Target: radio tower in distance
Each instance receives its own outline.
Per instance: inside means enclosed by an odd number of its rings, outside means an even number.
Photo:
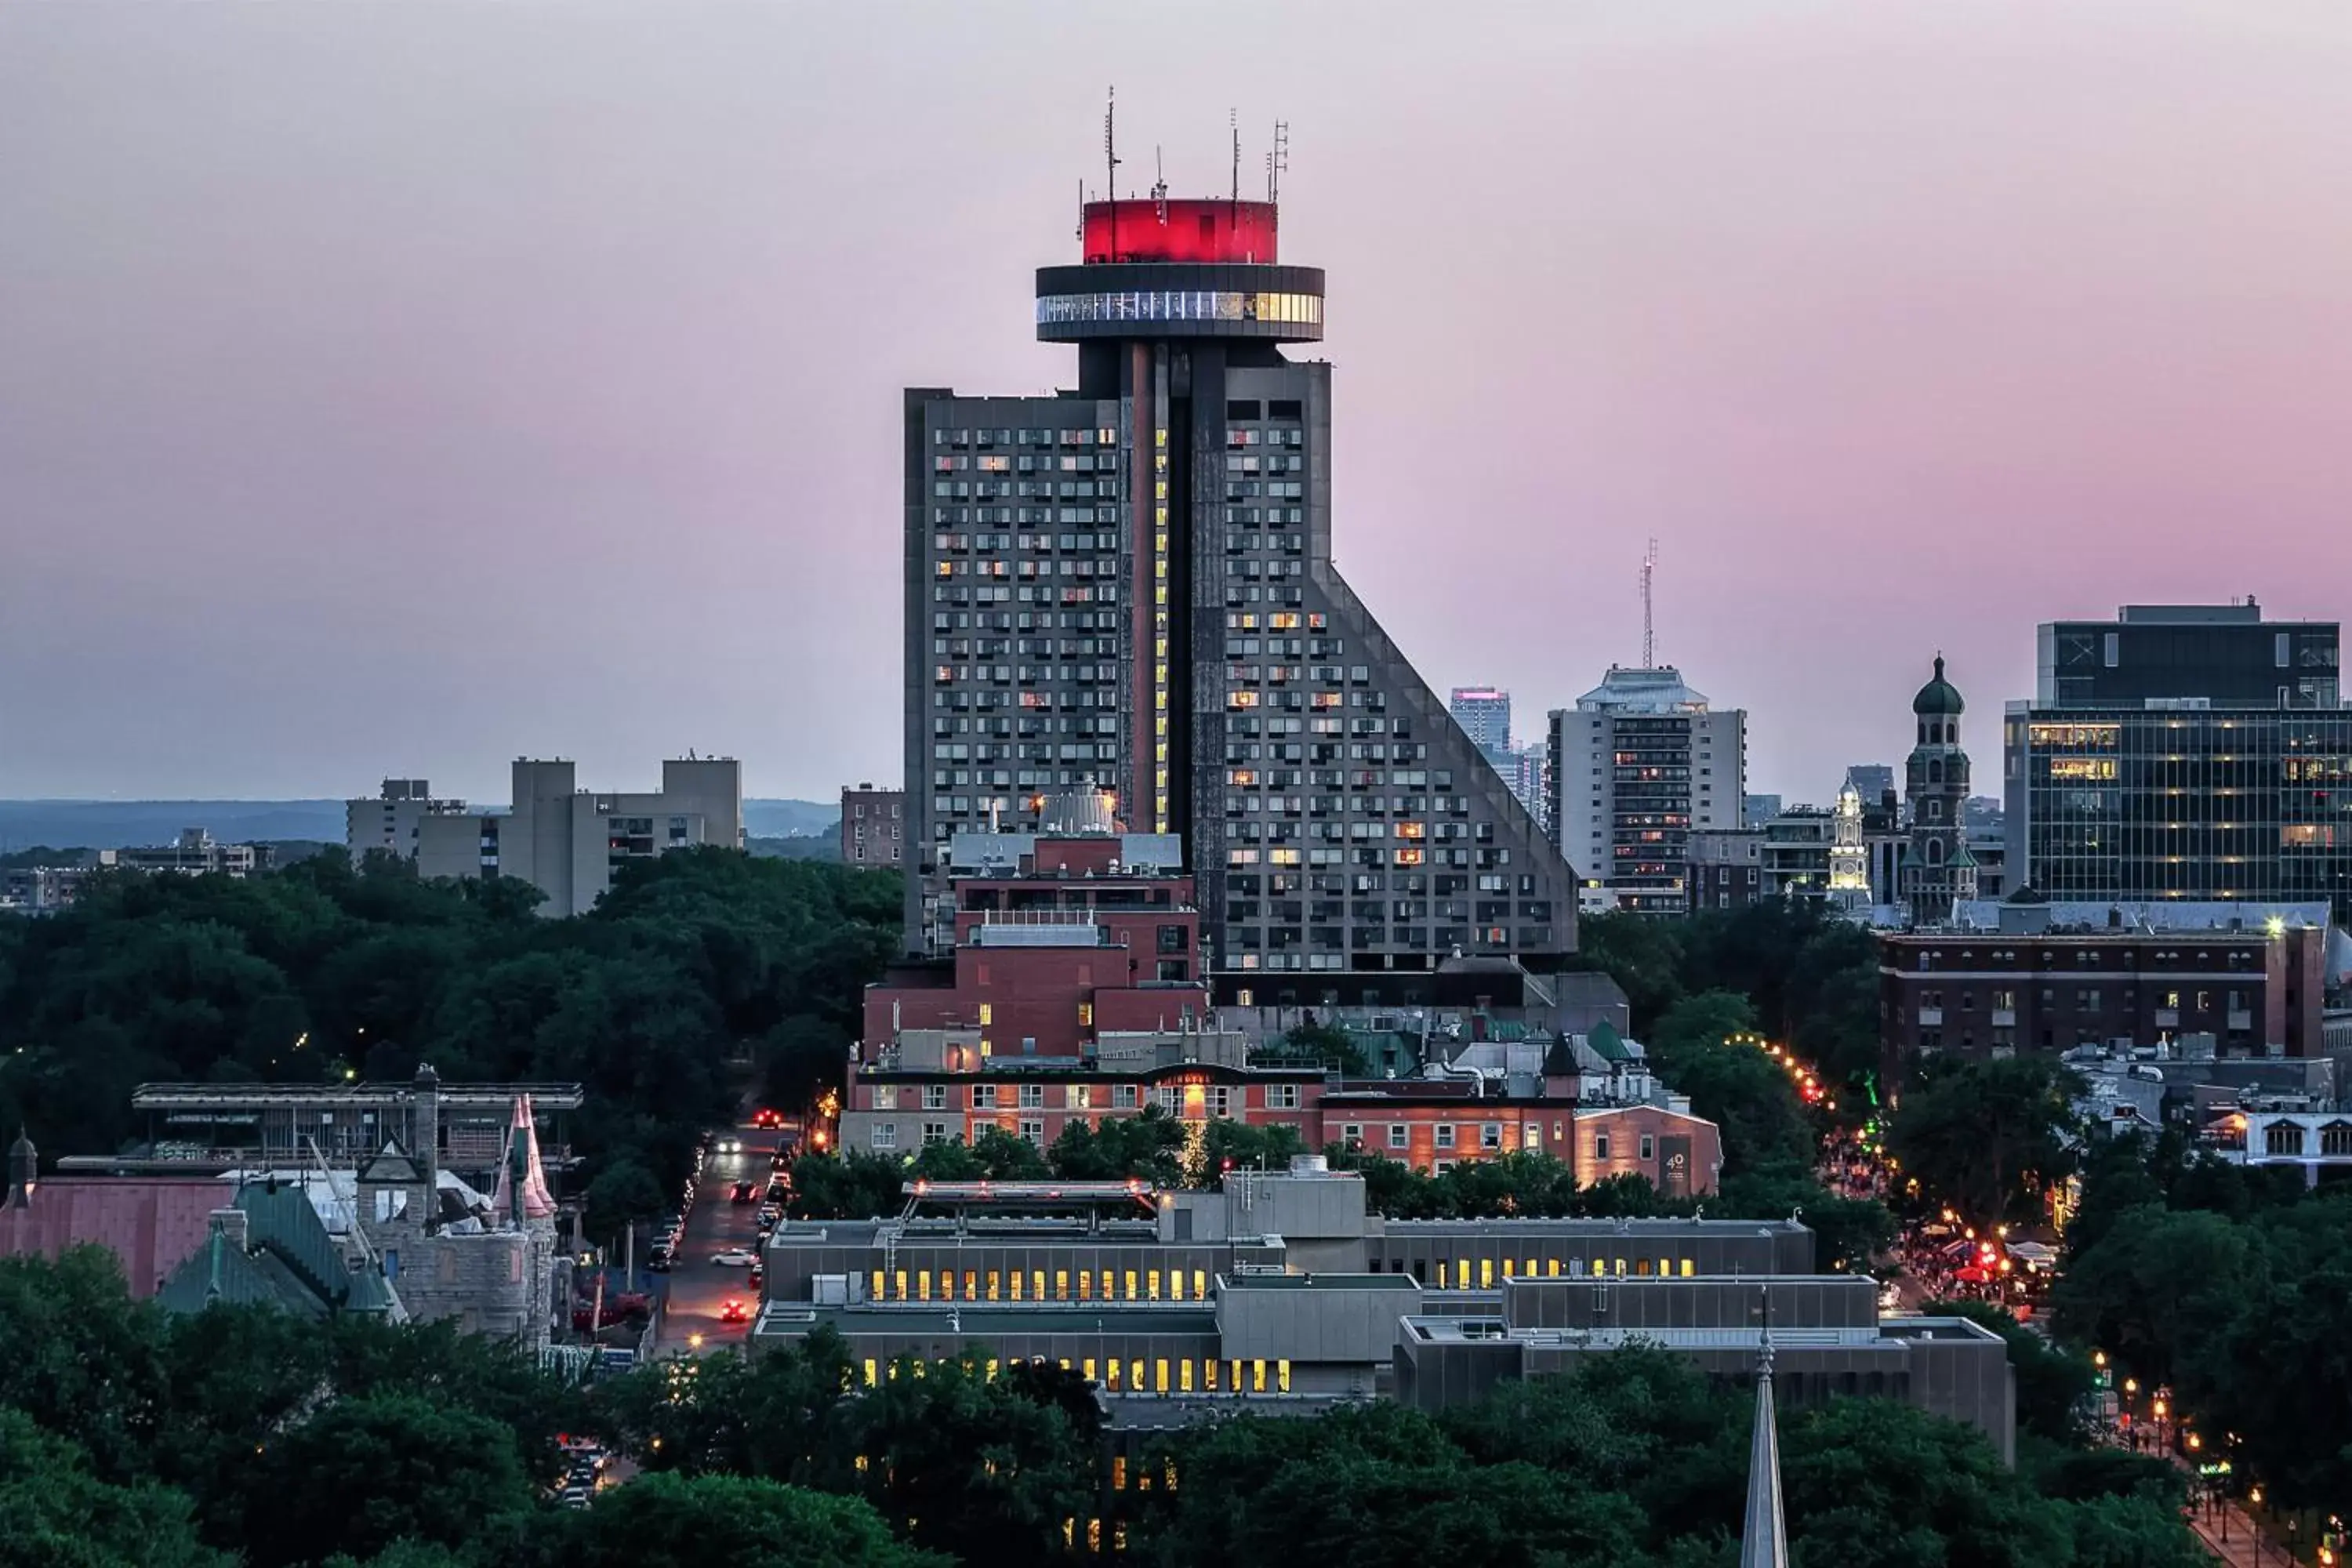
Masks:
[[[1654,580],[1657,563],[1657,541],[1653,537],[1648,540],[1639,578],[1643,620],[1642,655],[1642,667],[1646,669],[1656,668],[1654,658]]]

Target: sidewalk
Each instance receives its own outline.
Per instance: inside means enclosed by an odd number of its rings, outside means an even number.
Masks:
[[[2255,1568],[2265,1563],[2276,1568],[2291,1561],[2280,1548],[2266,1546],[2257,1527],[2232,1500],[2222,1499],[2216,1509],[2193,1508],[2187,1518],[2191,1529],[2216,1557],[2234,1568]]]

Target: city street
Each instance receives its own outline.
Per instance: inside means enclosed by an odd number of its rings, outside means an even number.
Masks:
[[[742,1340],[749,1322],[725,1323],[720,1316],[730,1300],[742,1301],[748,1313],[756,1313],[757,1293],[749,1286],[749,1268],[712,1265],[712,1255],[735,1248],[757,1250],[759,1201],[740,1205],[729,1201],[731,1188],[738,1181],[749,1181],[762,1194],[773,1173],[771,1162],[779,1134],[773,1130],[756,1130],[749,1122],[717,1132],[713,1150],[706,1158],[695,1205],[687,1218],[685,1240],[668,1277],[667,1306],[656,1350],[657,1354],[691,1352],[698,1334],[703,1349]],[[740,1153],[718,1152],[716,1140],[726,1137],[739,1138],[744,1145]]]

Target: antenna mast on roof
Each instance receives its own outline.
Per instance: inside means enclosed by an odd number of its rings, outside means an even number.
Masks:
[[[1114,262],[1119,259],[1117,228],[1117,207],[1116,170],[1119,163],[1115,152],[1115,84],[1108,89],[1105,122],[1105,146],[1108,182],[1107,199],[1110,204],[1109,259]]]
[[[1164,163],[1161,149],[1155,145],[1155,184],[1152,189],[1152,195],[1157,206],[1157,220],[1162,227],[1166,226],[1168,219],[1167,198],[1168,186],[1164,177]]]
[[[1237,110],[1229,109],[1229,126],[1232,142],[1232,188],[1230,201],[1237,209],[1238,196],[1239,165],[1241,159],[1241,144],[1238,132]]]
[[[1286,121],[1277,121],[1275,125],[1273,148],[1269,155],[1269,175],[1268,196],[1269,203],[1278,203],[1279,179],[1288,170],[1288,136]]]
[[[1654,668],[1654,581],[1657,562],[1657,541],[1653,537],[1648,540],[1644,557],[1640,571],[1640,589],[1642,597],[1643,622],[1643,668],[1647,669]]]

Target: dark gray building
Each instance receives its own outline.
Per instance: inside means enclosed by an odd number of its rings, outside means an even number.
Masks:
[[[1715,1377],[1737,1379],[1756,1368],[1769,1331],[1778,1392],[1784,1402],[1801,1405],[1848,1394],[1892,1397],[1975,1426],[1987,1435],[2006,1462],[2014,1463],[2014,1383],[2000,1337],[1964,1318],[1879,1319],[1874,1282],[1865,1278],[1807,1277],[1696,1279],[1515,1280],[1503,1289],[1499,1310],[1423,1314],[1402,1323],[1394,1363],[1394,1394],[1401,1401],[1431,1410],[1478,1399],[1507,1380],[1572,1372],[1580,1359],[1637,1343],[1654,1344],[1688,1357]]]
[[[1362,1180],[1306,1156],[1286,1172],[1232,1173],[1218,1192],[1153,1192],[1137,1184],[916,1184],[904,1215],[884,1220],[781,1226],[766,1247],[764,1299],[751,1338],[754,1352],[831,1326],[866,1380],[887,1377],[896,1358],[940,1359],[971,1349],[1001,1362],[1045,1358],[1093,1382],[1119,1442],[1238,1406],[1281,1412],[1391,1395],[1429,1405],[1475,1397],[1503,1377],[1535,1375],[1636,1334],[1685,1349],[1727,1376],[1752,1371],[1767,1299],[1776,1347],[1793,1354],[1791,1393],[1800,1399],[1839,1391],[1888,1393],[1982,1426],[2006,1456],[2012,1446],[2005,1350],[1998,1337],[1937,1321],[1877,1320],[1874,1281],[1814,1273],[1814,1236],[1795,1221],[1596,1220],[1391,1221],[1366,1212]],[[1922,1356],[1921,1345],[1948,1346],[1965,1377]]]
[[[2115,622],[2053,622],[2040,626],[2038,687],[2032,701],[2009,703],[2004,724],[2004,813],[2007,882],[2062,900],[2329,900],[2340,920],[2352,912],[2352,715],[2340,705],[2338,624],[2265,620],[2252,600],[2223,605],[2125,606]]]
[[[1076,385],[1049,397],[983,398],[928,387],[905,395],[906,768],[910,949],[944,952],[950,929],[943,854],[956,831],[1026,826],[1039,796],[1096,782],[1111,790],[1129,831],[1180,835],[1196,873],[1212,967],[1223,973],[1268,975],[1424,969],[1457,949],[1551,967],[1574,946],[1575,879],[1530,814],[1332,566],[1331,367],[1281,352],[1323,337],[1324,273],[1278,263],[1274,205],[1218,200],[1088,204],[1082,264],[1038,269],[1034,321],[1039,340],[1076,348]]]

